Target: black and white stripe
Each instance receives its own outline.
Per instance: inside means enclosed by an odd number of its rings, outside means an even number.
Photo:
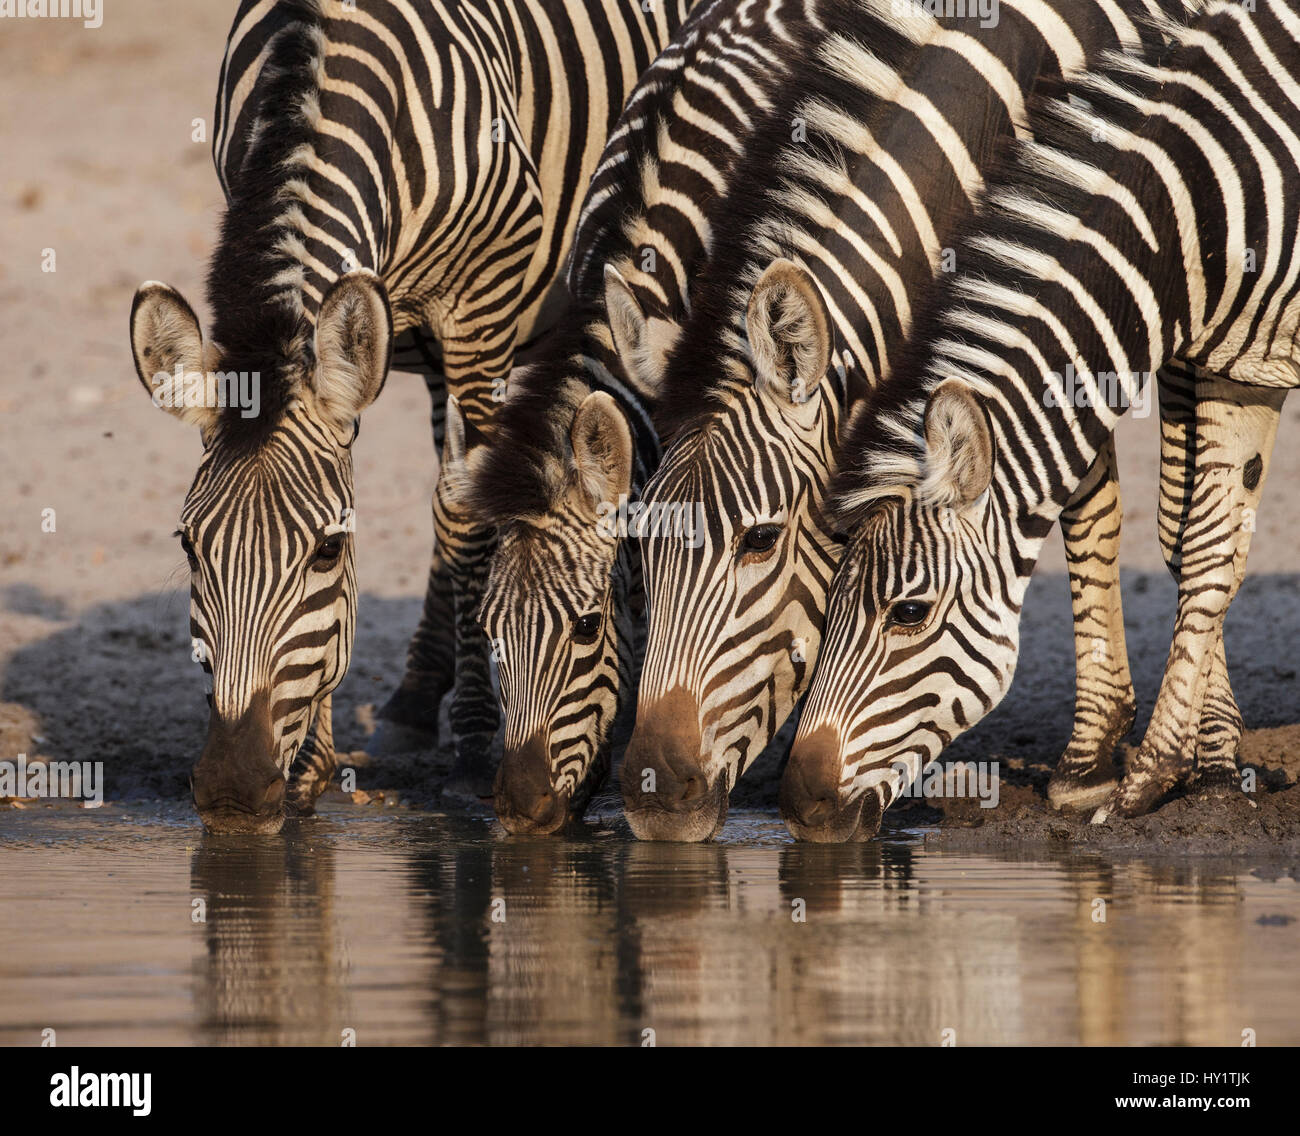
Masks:
[[[820,781],[827,800],[822,828],[861,834],[915,771],[999,701],[1015,669],[1020,602],[1045,535],[1144,381],[1174,357],[1188,365],[1162,378],[1167,492],[1160,533],[1180,588],[1174,640],[1151,723],[1126,775],[1097,816],[1140,814],[1176,786],[1239,787],[1229,757],[1241,728],[1226,683],[1222,622],[1242,577],[1283,398],[1300,380],[1300,254],[1300,7],[1292,0],[1260,0],[1253,8],[1218,1],[1188,28],[1166,27],[1176,46],[1166,56],[1114,59],[1034,114],[1035,144],[1020,145],[958,249],[961,273],[941,286],[907,365],[853,430],[834,500],[853,534],[833,591],[823,651],[787,775]],[[1068,363],[1088,397],[1060,398]]]
[[[498,815],[511,831],[552,832],[582,808],[608,767],[614,720],[630,700],[635,608],[641,606],[639,564],[620,527],[619,503],[633,503],[660,453],[650,416],[661,360],[689,306],[693,277],[707,258],[717,209],[756,121],[771,107],[772,92],[801,58],[795,48],[818,30],[818,0],[715,0],[694,10],[677,37],[640,81],[613,133],[589,190],[575,242],[570,277],[575,300],[557,329],[512,377],[510,397],[494,424],[494,440],[471,461],[473,496],[479,513],[502,527],[480,620],[497,657],[506,722],[505,754],[494,789]]]
[[[945,269],[949,238],[983,189],[983,173],[1004,138],[1025,133],[1025,105],[1033,90],[1083,68],[1107,50],[1139,47],[1158,38],[1141,21],[1156,4],[1027,0],[1001,4],[997,25],[987,28],[975,17],[938,19],[880,1],[859,4],[789,86],[751,150],[722,215],[729,217],[689,320],[668,362],[658,422],[674,444],[645,490],[647,501],[701,507],[706,519],[702,543],[643,542],[650,628],[636,721],[622,784],[629,820],[638,835],[702,839],[719,829],[731,786],[772,739],[807,687],[820,644],[824,605],[841,547],[823,504],[845,415],[866,391],[888,380],[933,272]],[[1072,564],[1081,585],[1075,613],[1114,623],[1117,564],[1095,533],[1118,533],[1118,495],[1105,460],[1078,506],[1080,521]],[[1093,760],[1133,714],[1126,659],[1097,666],[1084,654],[1081,682],[1091,694],[1080,715],[1081,746]]]
[[[287,489],[281,522],[303,545],[318,537],[320,519],[350,508],[351,471],[345,443],[333,441],[341,414],[354,418],[378,393],[396,342],[396,367],[422,370],[434,396],[435,437],[440,443],[444,401],[454,396],[471,431],[490,420],[518,346],[554,320],[564,257],[589,177],[628,90],[682,22],[690,0],[630,4],[623,0],[242,0],[234,20],[220,77],[213,155],[229,202],[208,277],[213,323],[205,346],[186,302],[168,288],[142,288],[131,321],[138,368],[147,384],[163,357],[200,369],[259,373],[262,413],[248,422],[227,411],[203,417],[206,467],[221,468],[226,450],[250,457],[275,500],[277,463],[259,456],[280,444],[297,449],[310,476],[299,511],[291,514]],[[471,522],[441,477],[435,507],[436,550],[423,626],[412,645],[406,682],[389,707],[390,717],[418,726],[433,722],[455,667],[458,691],[451,711],[460,775],[481,784],[496,718],[482,639],[473,622],[492,534]],[[223,608],[219,635],[244,639],[263,617],[244,605],[265,595],[223,571],[195,576],[194,602],[200,626],[217,626],[208,613]],[[247,532],[248,504],[232,482],[213,481],[203,523]],[[231,706],[216,706],[214,723],[246,712],[253,699],[267,694],[273,713],[280,701],[247,679]],[[273,746],[257,760],[285,766],[287,725],[272,717]],[[286,566],[268,559],[243,559],[241,572],[270,582]],[[319,652],[340,657],[336,681],[346,668],[349,642],[339,638],[319,644]],[[263,659],[275,653],[270,629],[241,647]],[[190,532],[199,556],[229,538]],[[316,427],[329,431],[332,459],[309,436]],[[241,801],[273,823],[276,803]],[[322,328],[322,310],[338,299],[337,326]],[[356,594],[348,573],[343,584],[349,606]],[[209,644],[215,661],[226,657],[227,647]],[[319,719],[327,691],[322,685],[315,700]]]

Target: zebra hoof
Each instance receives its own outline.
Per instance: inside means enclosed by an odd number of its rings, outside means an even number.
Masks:
[[[402,731],[409,731],[412,736],[432,737],[433,743],[411,748],[435,748],[439,729],[440,712],[442,701],[452,688],[452,683],[440,675],[413,674],[408,672],[399,686],[378,713],[381,731],[385,726],[395,727]]]
[[[375,732],[368,741],[365,749],[373,756],[384,756],[403,753],[437,751],[439,739],[437,730],[430,731],[382,718],[377,725]]]
[[[484,763],[472,764],[457,762],[440,790],[440,799],[445,803],[464,805],[492,804],[494,776],[493,771]]]
[[[1198,769],[1188,789],[1199,798],[1204,799],[1222,799],[1245,795],[1243,790],[1241,776],[1235,766],[1214,766]]]
[[[1101,824],[1115,817],[1130,819],[1146,815],[1155,809],[1169,794],[1170,786],[1162,781],[1152,778],[1137,779],[1130,775],[1125,778],[1093,816],[1090,823]]]
[[[1055,810],[1063,812],[1085,812],[1099,809],[1117,789],[1118,779],[1113,768],[1099,767],[1092,770],[1081,772],[1056,770],[1049,782],[1047,792],[1049,803]]]

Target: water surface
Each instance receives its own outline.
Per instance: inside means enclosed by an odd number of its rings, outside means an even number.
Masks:
[[[205,837],[187,807],[111,805],[95,812],[33,809],[0,813],[0,1044],[39,1044],[42,1029],[55,1028],[59,1044],[338,1044],[351,1029],[360,1045],[466,1043],[705,1044],[939,1044],[948,1030],[957,1044],[1240,1044],[1243,1029],[1254,1029],[1260,1045],[1300,1042],[1300,985],[1294,981],[1300,934],[1300,883],[1245,861],[1112,861],[1094,856],[996,857],[927,851],[920,833],[904,832],[861,846],[792,845],[774,816],[733,812],[722,841],[711,845],[645,845],[607,828],[573,840],[507,838],[487,818],[341,807],[272,838]]]

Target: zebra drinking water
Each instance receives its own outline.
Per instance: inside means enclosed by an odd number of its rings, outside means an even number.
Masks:
[[[213,155],[228,203],[207,281],[213,322],[206,342],[190,304],[165,284],[145,284],[132,305],[131,338],[138,375],[153,396],[166,375],[241,372],[260,376],[260,413],[246,420],[226,407],[166,404],[168,410],[201,429],[204,451],[179,527],[191,568],[191,630],[214,683],[208,740],[192,779],[201,817],[215,829],[267,831],[280,827],[290,766],[297,762],[286,806],[307,812],[334,768],[329,697],[347,670],[355,618],[351,445],[358,416],[381,391],[390,361],[422,370],[434,398],[434,441],[441,443],[444,397],[454,397],[471,432],[489,420],[519,345],[556,317],[557,277],[589,176],[628,89],[681,24],[690,0],[634,4],[621,0],[242,0],[229,35],[218,93]],[[458,755],[452,779],[474,791],[488,783],[487,746],[498,723],[483,639],[474,622],[492,533],[468,518],[441,477],[434,506],[437,541],[423,623],[412,643],[405,680],[387,712],[408,724],[430,725],[456,670],[451,720]]]
[[[788,718],[810,680],[820,641],[825,600],[842,548],[823,504],[843,421],[869,388],[886,382],[932,274],[947,267],[949,238],[982,189],[983,173],[1002,138],[1025,130],[1024,102],[1036,85],[1079,71],[1107,50],[1137,47],[1157,37],[1140,20],[1156,6],[1140,3],[1015,0],[991,28],[974,19],[936,19],[910,6],[903,16],[882,0],[863,4],[848,29],[831,38],[788,86],[738,172],[704,283],[693,295],[693,310],[668,358],[655,420],[672,445],[643,493],[648,503],[700,504],[705,518],[703,542],[642,541],[650,626],[634,731],[620,782],[629,822],[639,837],[705,840],[722,827],[730,789]],[[1113,786],[1110,749],[1132,722],[1135,705],[1123,646],[1117,570],[1119,503],[1113,456],[1107,449],[1079,488],[1066,529],[1074,591],[1079,688],[1075,735],[1054,787],[1063,799],[1093,799]],[[1103,633],[1115,648],[1099,661],[1084,647]]]
[[[782,787],[783,815],[795,834],[816,840],[868,837],[900,790],[954,738],[987,714],[1005,693],[1016,666],[1020,605],[1043,540],[1123,412],[1164,362],[1178,355],[1193,368],[1163,409],[1170,429],[1183,435],[1187,463],[1174,530],[1178,603],[1173,642],[1151,722],[1126,774],[1093,819],[1140,815],[1177,786],[1239,792],[1223,647],[1223,619],[1241,582],[1284,395],[1300,383],[1300,2],[1260,0],[1253,6],[1217,2],[1187,28],[1166,26],[1173,48],[1149,58],[1114,58],[1035,111],[1033,143],[1019,144],[958,247],[959,273],[940,284],[906,365],[850,430],[831,503],[851,537],[833,587],[821,657]],[[1119,407],[1100,399],[1045,401],[1069,362],[1094,396],[1099,373],[1129,376]]]
[[[638,560],[626,536],[646,524],[675,531],[682,517],[639,517],[636,497],[660,454],[650,417],[658,362],[686,310],[694,277],[706,260],[716,210],[752,131],[804,45],[823,35],[819,9],[855,11],[854,5],[823,0],[716,0],[693,11],[677,37],[641,79],[605,149],[576,233],[570,277],[574,303],[555,331],[511,377],[509,398],[494,420],[492,441],[471,461],[470,497],[479,516],[502,527],[479,620],[497,656],[505,718],[505,749],[493,792],[498,817],[511,832],[552,833],[581,810],[608,768],[615,718],[630,701],[635,611],[642,603]]]

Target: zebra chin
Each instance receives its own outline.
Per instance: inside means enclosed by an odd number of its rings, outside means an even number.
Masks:
[[[260,692],[237,721],[229,721],[212,712],[205,747],[192,772],[191,783],[194,803],[205,828],[212,834],[274,834],[281,830],[285,817],[286,780],[280,766],[268,756],[275,750],[268,695]]]
[[[846,802],[840,793],[843,764],[838,731],[827,727],[820,727],[809,734],[797,737],[780,785],[779,810],[787,829],[796,840],[815,843],[840,843],[871,840],[879,828],[882,812],[878,794],[869,790]]]
[[[494,809],[501,824],[511,835],[552,835],[565,827],[570,811],[570,794],[568,790],[558,793],[553,788],[548,748],[542,739],[533,739],[519,747],[507,750],[498,769],[494,786]]]
[[[665,806],[657,801],[637,806],[628,804],[626,793],[624,805],[625,817],[636,839],[651,841],[701,842],[713,839],[723,830],[728,813],[729,801],[726,778],[721,776],[716,784],[701,801],[689,807]]]
[[[285,818],[282,802],[284,794],[284,780],[280,778],[279,783],[268,788],[267,801],[269,811],[255,812],[246,811],[242,806],[219,801],[207,808],[199,807],[198,812],[205,829],[213,835],[274,835],[281,831]]]

